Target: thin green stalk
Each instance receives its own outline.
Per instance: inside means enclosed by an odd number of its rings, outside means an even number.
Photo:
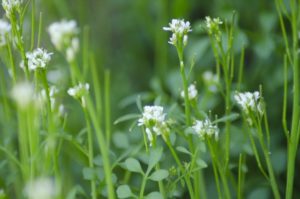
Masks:
[[[40,12],[39,19],[38,34],[37,43],[37,47],[40,47],[41,36],[42,32],[42,25],[43,19],[42,21],[43,17],[42,12]]]
[[[16,84],[17,80],[16,68],[15,63],[14,61],[11,47],[10,42],[8,42],[7,45],[7,49],[9,57],[10,62],[10,66],[12,74],[13,83]]]
[[[105,175],[105,179],[107,187],[108,196],[110,199],[114,199],[115,197],[114,188],[112,180],[112,174],[110,161],[109,156],[109,149],[107,146],[103,132],[98,121],[97,115],[95,111],[94,107],[90,99],[88,97],[87,99],[87,109],[90,117],[95,129],[97,138],[98,144],[99,145],[103,160],[104,171]]]
[[[209,149],[209,150],[211,154],[212,163],[213,169],[215,180],[217,190],[218,194],[218,198],[221,199],[222,199],[222,194],[220,186],[219,178],[218,174],[218,170],[217,167],[215,154],[212,146],[209,140],[207,142]]]
[[[99,73],[96,65],[95,58],[94,54],[91,54],[90,57],[90,63],[92,75],[94,89],[95,97],[96,110],[98,118],[100,123],[102,116],[102,101],[101,92],[102,90],[99,78]]]
[[[239,157],[238,175],[238,184],[237,197],[238,199],[242,199],[245,197],[243,197],[244,181],[244,176],[243,167],[245,160],[245,156],[244,154],[240,154]]]
[[[104,77],[104,88],[105,86],[104,93],[104,99],[105,104],[104,109],[105,107],[105,118],[106,136],[106,141],[109,148],[111,137],[111,109],[110,111],[111,106],[110,101],[111,101],[110,96],[110,72],[109,70],[105,70]]]
[[[159,190],[160,192],[164,199],[165,197],[166,199],[166,195],[164,183],[161,181],[158,182]],[[156,171],[160,169],[160,166],[158,162],[155,168]]]
[[[94,167],[93,160],[94,160],[93,143],[93,136],[91,126],[89,120],[89,116],[87,111],[85,107],[83,107],[83,109],[85,117],[87,129],[88,145],[88,156],[89,166],[92,170]],[[91,191],[92,199],[96,199],[97,198],[96,183],[95,179],[92,179],[91,182]]]
[[[287,99],[288,95],[287,97],[288,87],[288,76],[287,72],[288,74],[287,61],[287,57],[285,54],[284,59],[284,89],[283,104],[282,119],[282,123],[285,135],[288,140],[289,136],[289,131],[287,126],[287,122],[286,118],[287,114]]]
[[[185,181],[190,195],[190,198],[193,199],[195,198],[196,199],[194,196],[194,193],[192,185],[190,181],[190,180],[189,176],[185,175],[185,169],[175,151],[173,148],[173,147],[168,139],[166,139],[165,142],[166,143],[168,147],[171,152],[171,153],[177,164],[178,165],[181,172],[184,176]]]
[[[144,191],[146,186],[147,180],[147,176],[145,175],[147,174],[143,175],[143,178],[141,186],[139,195],[139,199],[143,199],[144,197]]]
[[[270,158],[270,153],[267,147],[266,146],[263,135],[261,124],[261,123],[259,120],[255,122],[258,132],[258,139],[260,144],[263,151],[264,156],[267,166],[268,173],[269,179],[274,196],[275,199],[281,199],[278,187],[275,176],[272,164]]]
[[[31,0],[32,5],[31,16],[31,43],[30,50],[32,51],[34,47],[35,35],[35,11],[36,13],[35,8],[35,0]]]
[[[299,68],[298,55],[299,57],[298,48],[299,50],[298,41],[298,31],[297,27],[298,23],[298,14],[299,10],[298,9],[296,0],[291,0],[290,5],[292,9],[292,15],[291,22],[292,28],[293,50],[293,93],[293,106],[291,132],[290,136],[288,140],[288,157],[287,176],[286,193],[285,195],[286,199],[292,199],[293,193],[294,179],[295,167],[295,163],[297,152],[299,140],[299,130],[298,132],[299,124],[299,88],[300,90],[299,83]]]

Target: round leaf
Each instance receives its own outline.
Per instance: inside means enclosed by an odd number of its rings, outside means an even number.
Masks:
[[[132,193],[130,187],[127,185],[122,185],[118,187],[116,192],[117,192],[118,199],[119,198],[127,198],[131,197]]]
[[[148,178],[154,181],[160,181],[168,177],[169,176],[169,172],[166,170],[161,169],[159,170],[158,170],[152,173],[150,177]]]
[[[153,192],[149,194],[144,198],[147,199],[163,199],[163,195],[162,197],[161,193],[157,192]]]
[[[139,161],[133,158],[128,158],[127,160],[126,158],[125,164],[128,170],[132,172],[143,173],[143,171],[139,162]]]

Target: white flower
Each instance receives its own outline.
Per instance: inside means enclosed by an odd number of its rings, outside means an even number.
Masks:
[[[88,94],[89,89],[89,85],[88,83],[82,84],[84,83],[79,83],[78,85],[68,89],[68,91],[67,91],[69,95],[75,98],[80,98],[86,95],[87,94]]]
[[[217,92],[218,88],[217,85],[219,84],[219,80],[217,75],[212,73],[211,71],[205,71],[202,76],[203,80],[209,91],[213,92],[213,93]]]
[[[22,2],[24,1],[22,0],[2,0],[2,4],[3,8],[6,12],[7,17],[10,18],[12,13],[13,13],[14,9],[15,10],[19,12],[20,12]]]
[[[196,99],[196,98],[198,94],[198,92],[195,85],[194,84],[190,84],[192,85],[189,85],[188,90],[188,96],[189,100],[193,100]],[[184,91],[181,91],[181,97],[184,98]]]
[[[33,52],[28,52],[26,53],[26,57],[28,60],[28,66],[29,70],[36,70],[38,68],[45,68],[48,63],[51,59],[51,57],[52,53],[48,53],[45,49],[40,48],[36,48]]]
[[[25,188],[25,192],[27,197],[30,199],[54,199],[56,195],[55,185],[53,181],[54,180],[52,180],[48,178],[40,178],[30,182],[29,182]]]
[[[203,121],[196,120],[193,126],[192,127],[195,132],[195,134],[199,136],[201,139],[205,139],[205,137],[210,137],[214,136],[216,140],[218,140],[219,132],[219,130],[217,126],[212,124],[210,120],[208,119],[206,119]]]
[[[51,107],[53,110],[56,104],[56,100],[55,98],[58,92],[58,89],[54,86],[50,86],[49,89],[49,94],[51,106]],[[41,89],[40,97],[41,103],[46,102],[47,100],[47,96],[46,91],[44,88],[42,91]]]
[[[61,21],[52,23],[48,28],[48,32],[50,35],[51,41],[56,48],[61,51],[61,50],[65,50],[65,49],[70,47],[71,44],[74,37],[76,37],[79,32],[78,27],[77,29],[77,24],[75,20],[65,21],[67,20],[63,20]]]
[[[87,83],[84,84],[80,83],[78,85],[72,88],[69,88],[67,92],[68,92],[68,94],[76,99],[79,99],[81,103],[82,106],[85,107],[86,107],[85,95],[86,96],[88,94],[89,90],[89,84]]]
[[[27,107],[35,101],[35,97],[34,90],[33,86],[30,83],[26,82],[22,82],[24,83],[19,83],[13,87],[11,94],[12,97],[20,108],[23,109],[27,108]]]
[[[169,27],[163,27],[163,30],[167,31],[171,31],[173,33],[168,42],[169,43],[175,46],[179,45],[178,41],[179,42],[181,42],[185,47],[187,44],[188,38],[187,34],[192,31],[190,26],[190,22],[186,22],[182,19],[172,19],[171,23],[169,23]]]
[[[11,30],[11,26],[7,21],[0,19],[0,47],[3,46],[5,46],[7,43],[6,38]]]
[[[139,126],[158,123],[164,122],[165,118],[165,114],[163,112],[163,107],[159,106],[145,106],[144,109],[144,111],[141,118],[138,120],[138,124]]]
[[[75,58],[76,55],[79,50],[79,39],[77,38],[73,38],[71,42],[71,44],[66,50],[66,57],[67,61],[72,62]]]
[[[169,129],[166,122],[165,121],[165,115],[163,111],[163,107],[159,106],[145,106],[144,109],[142,116],[138,121],[138,126],[145,126],[146,133],[151,146],[154,139],[153,138],[153,133],[156,136],[168,133],[169,131]]]
[[[263,112],[260,101],[259,102],[260,97],[260,93],[257,91],[256,91],[252,93],[251,92],[247,92],[241,93],[237,92],[234,96],[234,98],[238,104],[239,104],[244,112],[248,115],[250,112],[250,111],[254,112],[258,112],[259,114],[263,114]]]
[[[219,26],[224,23],[218,18],[215,18],[211,19],[211,17],[207,16],[206,15],[205,20],[207,30],[210,35],[214,35],[217,41],[220,41],[221,39],[221,32]]]

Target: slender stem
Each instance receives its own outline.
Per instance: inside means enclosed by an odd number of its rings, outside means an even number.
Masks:
[[[191,199],[194,199],[194,193],[192,185],[190,181],[190,180],[189,176],[185,175],[185,169],[182,164],[173,147],[168,139],[166,139],[165,142],[170,150],[172,155],[176,162],[179,167],[179,168],[181,172],[184,176],[185,181],[189,192],[190,196]]]
[[[207,140],[207,142],[211,156],[213,169],[215,180],[216,185],[218,193],[218,198],[220,199],[222,198],[222,194],[220,186],[218,173],[217,168],[216,159],[214,151],[212,146],[209,140]]]
[[[244,175],[243,168],[245,156],[242,154],[240,154],[239,157],[238,175],[238,186],[237,197],[238,199],[242,199],[243,198],[243,194],[244,180]]]
[[[288,157],[287,176],[286,193],[285,195],[286,199],[291,199],[293,195],[294,178],[295,168],[295,163],[297,152],[299,140],[299,130],[298,132],[299,124],[299,87],[299,68],[298,55],[299,57],[298,48],[299,48],[298,43],[298,31],[297,27],[298,23],[298,9],[296,0],[291,0],[290,5],[292,9],[292,13],[291,22],[292,28],[293,50],[293,93],[293,106],[291,134],[288,140]]]
[[[264,139],[261,125],[261,121],[259,121],[259,120],[255,122],[255,124],[258,130],[258,139],[260,144],[263,151],[264,156],[267,166],[269,178],[269,183],[270,181],[271,186],[274,196],[275,199],[281,199],[278,187],[275,176],[272,164],[270,158],[270,153],[265,143]]]
[[[106,69],[104,77],[105,82],[104,84],[105,88],[105,92],[104,96],[105,100],[104,99],[105,105],[105,118],[106,136],[106,141],[109,148],[111,137],[111,112],[110,107],[111,109],[110,100],[110,71]]]
[[[109,156],[109,149],[107,146],[103,132],[98,121],[97,114],[96,114],[94,106],[89,98],[87,98],[87,109],[90,117],[95,129],[98,143],[102,156],[103,160],[103,164],[104,168],[105,178],[108,194],[108,198],[113,199],[115,198],[114,188],[112,180],[112,174],[110,161]]]
[[[144,198],[143,195],[144,197],[144,192],[146,185],[147,180],[147,176],[145,175],[144,174],[141,186],[139,195],[139,199],[143,199]]]
[[[93,143],[93,138],[91,126],[89,120],[89,116],[87,111],[85,107],[83,107],[83,109],[85,117],[87,127],[88,145],[88,154],[89,166],[92,170],[94,167],[93,160],[94,160]],[[96,183],[95,179],[92,179],[91,182],[91,189],[92,199],[96,199],[97,197],[96,187]]]

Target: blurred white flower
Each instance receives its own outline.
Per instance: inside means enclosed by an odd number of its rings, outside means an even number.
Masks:
[[[55,107],[56,103],[56,96],[58,92],[58,89],[54,86],[50,86],[49,89],[49,94],[51,106],[52,111]],[[47,101],[47,97],[46,90],[44,89],[42,90],[41,91],[40,95],[42,103]]]
[[[30,104],[34,103],[36,98],[35,97],[34,89],[32,85],[31,84],[27,82],[22,82],[24,83],[19,83],[14,86],[12,90],[11,95],[12,97],[20,108],[23,109],[27,108]]]
[[[217,75],[212,73],[211,71],[205,71],[202,76],[204,83],[207,87],[209,91],[214,93],[217,92],[218,88],[219,80]]]
[[[75,20],[69,20],[71,21],[63,20],[61,21],[52,23],[48,28],[48,32],[50,35],[51,41],[56,48],[57,50],[61,51],[66,49],[70,47],[72,44],[74,37],[76,37],[79,32],[79,29],[77,28],[77,24]]]
[[[219,134],[219,130],[217,126],[212,124],[210,120],[208,119],[206,119],[203,121],[196,120],[193,126],[192,127],[196,135],[198,135],[201,139],[205,139],[206,137],[210,137],[214,136],[216,141],[217,139],[218,141]]]
[[[8,35],[11,30],[11,25],[6,21],[2,19],[0,19],[0,47],[5,46],[7,43],[7,39],[6,39]]]
[[[24,0],[2,0],[2,4],[3,8],[6,12],[6,15],[9,19],[14,11],[15,10],[19,12],[20,12],[21,5],[23,1]]]
[[[153,138],[153,134],[157,135],[161,135],[167,133],[168,133],[169,129],[166,122],[165,121],[165,115],[166,115],[163,111],[163,107],[161,106],[145,106],[144,109],[142,116],[138,121],[138,126],[145,126],[146,133],[151,146],[152,146]]]
[[[236,94],[234,96],[235,101],[240,105],[242,109],[247,115],[252,111],[252,112],[256,112],[260,114],[263,114],[262,106],[259,100],[260,98],[260,93],[257,91],[256,91],[252,93],[250,92],[246,92],[242,93],[236,92]]]
[[[207,30],[210,35],[214,35],[217,41],[221,41],[221,33],[220,28],[219,26],[224,23],[218,18],[214,18],[212,19],[211,17],[207,16],[205,18],[205,22]]]
[[[189,84],[188,91],[188,96],[189,100],[193,100],[196,99],[196,98],[198,94],[198,92],[196,88],[195,84],[191,84],[190,86]],[[181,97],[184,98],[184,91],[181,91]]]
[[[39,178],[29,183],[28,183],[25,188],[25,192],[26,196],[30,199],[54,199],[56,195],[56,191],[54,181],[48,178]]]
[[[83,107],[87,106],[86,105],[85,99],[84,97],[88,94],[89,90],[89,84],[87,83],[79,83],[78,85],[68,89],[68,94],[76,99],[79,99],[80,100]]]
[[[167,31],[171,31],[173,33],[168,42],[169,43],[175,46],[183,44],[183,46],[186,46],[187,44],[188,38],[187,34],[192,31],[190,26],[190,22],[188,21],[185,22],[183,19],[172,19],[172,20],[168,27],[163,27],[163,30]]]
[[[66,57],[67,61],[72,62],[75,58],[76,55],[79,50],[79,39],[77,38],[73,38],[71,42],[71,44],[66,50]]]
[[[75,98],[80,98],[87,94],[89,90],[89,85],[88,83],[82,84],[84,83],[79,83],[78,85],[68,89],[68,91],[67,91],[69,95]]]
[[[45,68],[48,63],[51,59],[51,55],[54,53],[49,53],[44,49],[40,48],[36,48],[33,52],[28,52],[26,53],[26,57],[28,60],[28,66],[29,70],[36,70],[38,68]]]
[[[144,111],[141,118],[138,120],[138,124],[139,126],[158,123],[164,122],[165,118],[165,114],[163,112],[163,107],[161,106],[145,106],[144,109]]]

